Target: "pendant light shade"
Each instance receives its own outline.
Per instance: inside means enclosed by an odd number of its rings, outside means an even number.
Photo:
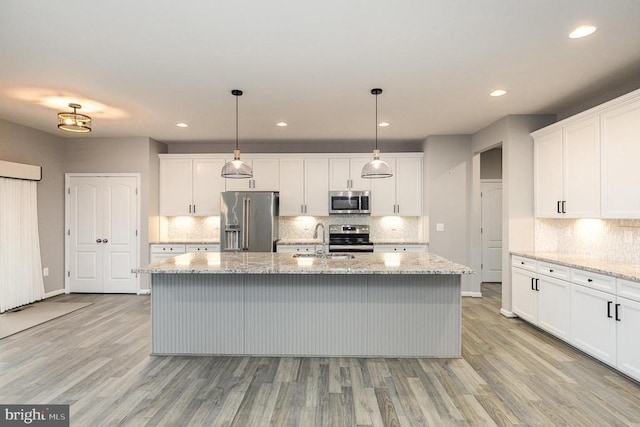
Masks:
[[[66,131],[80,133],[86,133],[91,132],[91,117],[77,112],[76,110],[81,108],[81,104],[70,103],[68,107],[73,108],[73,112],[62,112],[58,113],[58,128]]]
[[[380,152],[378,148],[378,110],[377,99],[378,95],[382,93],[382,89],[378,88],[371,89],[371,94],[375,95],[376,99],[375,129],[375,148],[373,151],[373,159],[364,165],[360,177],[369,179],[388,178],[393,176],[393,172],[389,164],[379,158]]]
[[[221,173],[222,178],[237,179],[243,179],[252,178],[253,172],[251,167],[240,159],[240,151],[238,147],[238,97],[244,93],[240,90],[235,89],[230,92],[236,97],[236,143],[234,153],[234,159],[224,164]]]

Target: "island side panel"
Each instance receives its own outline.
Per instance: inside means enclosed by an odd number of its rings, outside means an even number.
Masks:
[[[347,356],[353,355],[360,356],[366,355],[367,276],[355,274],[324,274],[320,275],[308,274],[296,275],[246,275],[246,333],[245,348],[248,354],[263,355],[295,355],[318,356],[332,355]]]
[[[243,332],[244,328],[244,294],[243,277],[235,275],[185,274],[152,274],[152,354],[244,354]]]
[[[374,356],[461,357],[461,298],[460,275],[400,275],[369,275],[368,298],[369,305],[368,322],[368,354]]]

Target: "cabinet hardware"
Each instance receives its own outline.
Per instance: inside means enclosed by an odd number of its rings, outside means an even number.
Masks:
[[[566,213],[566,201],[562,201],[562,213]]]
[[[193,212],[195,215],[196,211],[196,206],[194,203],[193,208]]]
[[[619,316],[619,310],[620,304],[615,304],[615,320],[617,321],[621,321],[620,317]]]
[[[589,278],[590,279],[587,279],[588,282],[592,282],[593,280]]]
[[[560,207],[561,201],[557,201],[557,213],[561,213]]]
[[[523,261],[521,261],[521,264],[523,265],[526,263]]]
[[[104,238],[106,239],[103,239],[103,243],[108,243],[108,239]]]
[[[534,280],[536,279],[532,278],[531,279],[531,290],[534,291],[535,291],[534,284]]]
[[[607,301],[607,317],[612,319],[611,310],[612,301]]]
[[[96,242],[97,243],[102,243],[102,240],[101,239],[97,239]]]
[[[189,212],[191,215],[192,211],[192,206],[193,205],[189,204]]]
[[[549,272],[552,273],[555,271],[552,269],[550,269]]]
[[[539,291],[539,285],[538,287],[539,281],[539,279],[535,279],[535,290],[538,291]]]
[[[300,207],[300,212],[303,213],[304,213],[304,205],[301,204]]]

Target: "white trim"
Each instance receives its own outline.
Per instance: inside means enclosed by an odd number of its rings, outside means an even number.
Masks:
[[[139,295],[150,295],[151,293],[151,289],[139,289],[137,293]]]
[[[141,199],[141,173],[65,173],[65,184],[64,188],[65,202],[65,226],[64,230],[65,242],[65,248],[64,252],[65,256],[64,268],[65,293],[70,293],[69,277],[67,273],[69,271],[69,236],[67,232],[69,229],[69,195],[68,191],[71,178],[76,177],[132,177],[136,178],[136,189],[137,187],[136,198],[137,207],[136,224],[137,233],[136,240],[136,251],[135,256],[140,266],[141,262],[140,256],[141,250]],[[141,290],[139,274],[135,276],[137,292]]]
[[[461,294],[462,297],[467,297],[480,298],[482,297],[482,293],[480,292],[466,291],[462,291]]]
[[[58,290],[53,291],[46,293],[45,294],[44,299],[46,299],[59,295],[67,293],[65,289],[60,289]]]
[[[518,317],[516,314],[511,311],[506,310],[503,308],[500,309],[500,314],[508,318],[514,318]]]
[[[480,182],[483,183],[502,183],[503,180],[501,179],[480,179]]]

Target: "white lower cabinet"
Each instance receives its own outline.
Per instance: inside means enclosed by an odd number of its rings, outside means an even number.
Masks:
[[[516,256],[512,256],[512,310],[521,318],[568,342],[577,348],[633,378],[640,381],[640,306],[640,283],[584,270],[557,265]]]
[[[534,266],[535,270],[521,268],[524,261],[514,256],[512,274],[512,309],[519,317],[564,340],[570,340],[570,282],[546,274],[554,274],[561,277],[568,276],[568,268],[545,263],[534,263],[526,265],[530,268]]]
[[[151,244],[150,247],[150,262],[153,263],[185,253],[185,244]]]
[[[276,246],[277,253],[312,253],[316,251],[316,245],[308,245],[304,244],[298,245],[283,245],[281,244]],[[317,245],[318,249],[322,246],[321,245]]]
[[[428,247],[424,244],[407,244],[403,245],[383,244],[374,244],[374,252],[379,253],[389,253],[398,252],[402,253],[415,252],[428,252]]]

